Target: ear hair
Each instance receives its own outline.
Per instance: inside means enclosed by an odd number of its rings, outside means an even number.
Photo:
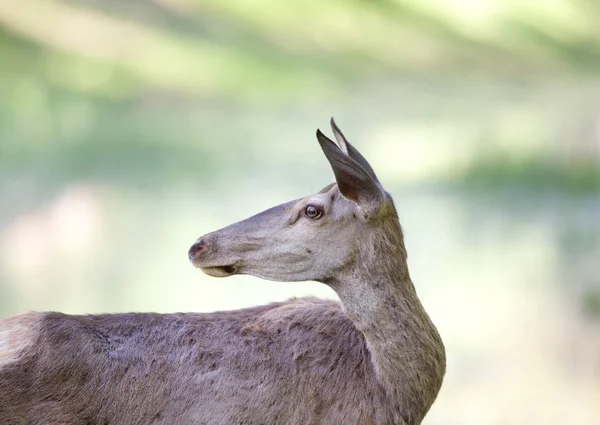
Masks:
[[[344,152],[358,163],[372,177],[375,182],[379,184],[379,181],[374,171],[368,162],[357,149],[352,146],[347,140],[335,122],[333,116],[330,121],[333,133],[340,148]]]
[[[358,204],[361,208],[374,211],[382,204],[383,197],[383,193],[379,186],[365,169],[359,165],[356,161],[346,154],[331,140],[319,130],[316,131],[317,138],[326,157],[330,163],[335,176],[341,194],[347,199]]]

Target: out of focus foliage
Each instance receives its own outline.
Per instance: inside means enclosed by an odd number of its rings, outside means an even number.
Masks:
[[[317,126],[326,131],[331,114],[354,145],[369,159],[386,189],[393,195],[404,228],[412,278],[420,297],[444,338],[448,353],[448,371],[443,389],[424,424],[597,425],[600,421],[600,331],[600,1],[589,0],[11,0],[0,1],[0,317],[26,310],[55,310],[77,313],[116,311],[208,311],[243,307],[307,294],[336,297],[332,290],[316,283],[278,284],[240,276],[219,280],[207,278],[187,264],[187,249],[198,236],[284,201],[316,192],[333,179],[313,134]]]
[[[401,119],[443,118],[454,126],[449,137],[485,141],[486,148],[458,161],[451,161],[438,170],[444,177],[475,179],[494,184],[516,178],[540,186],[589,191],[600,190],[597,168],[600,148],[600,111],[596,98],[600,65],[600,3],[590,0],[505,1],[487,0],[420,1],[400,0],[304,2],[185,0],[27,0],[23,2],[4,2],[0,7],[0,135],[3,170],[43,154],[44,162],[77,154],[79,159],[61,167],[66,172],[89,172],[90,163],[114,152],[136,155],[139,148],[159,157],[177,155],[171,147],[181,146],[175,169],[184,170],[185,150],[197,151],[198,141],[187,138],[191,125],[211,138],[223,122],[215,122],[214,109],[226,110],[222,119],[235,120],[236,110],[286,111],[290,114],[319,108],[331,113],[349,101],[349,92],[366,92],[364,104],[354,108]],[[388,94],[377,99],[373,87]],[[487,161],[483,170],[478,161]]]

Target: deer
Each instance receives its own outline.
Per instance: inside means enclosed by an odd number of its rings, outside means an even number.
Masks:
[[[147,425],[317,424],[338,425],[420,424],[439,393],[445,373],[446,355],[442,339],[420,301],[409,274],[403,233],[392,198],[383,188],[370,164],[347,140],[332,118],[330,122],[336,143],[317,129],[317,138],[336,180],[315,194],[278,205],[256,215],[198,238],[187,252],[191,264],[210,276],[223,278],[241,273],[279,282],[318,281],[335,290],[340,301],[306,297],[233,311],[209,313],[134,313],[71,315],[54,312],[28,312],[0,320],[0,425],[48,424]]]

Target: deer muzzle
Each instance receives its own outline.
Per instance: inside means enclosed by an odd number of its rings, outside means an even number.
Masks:
[[[196,267],[201,269],[207,275],[215,277],[226,277],[237,273],[237,268],[234,261],[225,258],[219,259],[218,250],[216,247],[216,241],[208,237],[202,237],[193,244],[188,251],[188,257],[191,263]]]

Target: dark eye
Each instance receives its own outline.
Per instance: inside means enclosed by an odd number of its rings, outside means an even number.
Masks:
[[[308,205],[305,210],[305,215],[309,218],[313,219],[317,219],[321,217],[322,213],[321,209],[317,207],[312,205]]]

